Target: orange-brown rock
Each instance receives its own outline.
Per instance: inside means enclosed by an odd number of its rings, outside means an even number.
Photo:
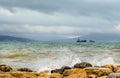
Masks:
[[[57,73],[52,73],[50,76],[50,78],[62,78],[63,76],[61,74]]]
[[[10,75],[13,77],[18,78],[37,78],[37,74],[36,76],[35,72],[24,72],[16,71],[12,71],[11,73],[10,71]]]
[[[3,73],[1,74],[0,72],[0,78],[16,78],[7,73]]]
[[[9,66],[5,65],[0,65],[0,71],[7,72],[8,72],[13,69]]]
[[[115,71],[115,66],[111,64],[108,64],[103,67],[111,69],[114,73]]]
[[[88,75],[88,78],[97,78],[97,76],[95,75]]]
[[[119,65],[115,67],[115,72],[118,73],[120,72],[120,65]]]
[[[88,67],[84,69],[86,70],[84,71],[86,71],[88,75],[93,75],[93,74],[98,76],[98,77],[107,75],[113,72],[112,70],[108,68],[104,68],[94,67]]]
[[[63,76],[66,76],[66,78],[87,78],[87,75],[85,70],[84,69],[74,68],[76,69],[66,70],[64,71]]]
[[[100,77],[96,77],[99,78],[110,78],[107,76],[102,76]]]
[[[45,72],[41,72],[38,74],[38,78],[50,78],[49,74]]]
[[[11,76],[17,78],[15,77],[19,78],[23,77],[23,73],[18,71],[12,71],[8,73],[11,75]]]

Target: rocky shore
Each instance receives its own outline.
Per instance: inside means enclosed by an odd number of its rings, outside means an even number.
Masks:
[[[118,64],[117,66],[109,64],[110,65],[98,66],[92,66],[92,64],[85,62],[80,62],[82,63],[78,63],[73,66],[74,67],[64,66],[58,69],[51,70],[51,73],[50,73],[47,71],[40,71],[42,72],[32,71],[32,70],[28,68],[24,68],[14,69],[12,67],[5,65],[0,65],[0,78],[120,78],[120,67]]]

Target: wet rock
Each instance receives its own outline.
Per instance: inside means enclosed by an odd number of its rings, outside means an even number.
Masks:
[[[67,78],[86,78],[87,76],[86,71],[84,69],[74,68],[76,69],[66,70],[64,71],[63,76],[65,76]]]
[[[27,68],[21,68],[19,69],[18,70],[18,71],[27,72],[33,72],[31,69]]]
[[[11,71],[13,69],[9,66],[5,65],[0,65],[0,71],[7,72]]]
[[[62,74],[64,72],[60,69],[54,69],[56,70],[51,70],[51,73],[58,73]]]
[[[111,78],[120,78],[120,73],[111,73],[111,75],[110,73],[108,77]]]
[[[71,69],[71,67],[65,66],[64,66],[59,69],[52,70],[51,73],[58,73],[63,74],[64,71],[67,70]]]
[[[60,68],[62,69],[61,70],[64,72],[66,70],[68,70],[72,68],[68,66],[64,66]]]
[[[88,67],[84,69],[86,70],[84,71],[86,71],[88,75],[97,75],[98,77],[105,76],[113,72],[112,70],[108,68],[104,68],[94,67]]]
[[[78,63],[74,65],[74,68],[81,68],[92,67],[92,64],[85,62],[80,62],[82,63]]]

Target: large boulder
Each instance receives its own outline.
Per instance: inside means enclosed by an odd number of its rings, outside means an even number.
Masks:
[[[85,68],[85,70],[86,71],[88,75],[97,75],[98,77],[105,76],[113,72],[111,69],[107,68],[94,67],[89,67]]]
[[[5,65],[0,65],[0,71],[7,72],[11,71],[13,69],[9,66]]]
[[[63,76],[67,78],[87,78],[87,75],[85,70],[84,69],[74,68],[76,69],[66,70],[64,71]]]
[[[74,65],[74,68],[81,68],[92,67],[92,64],[85,62],[80,62],[82,63],[78,63]]]

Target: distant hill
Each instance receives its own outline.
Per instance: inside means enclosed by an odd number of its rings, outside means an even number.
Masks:
[[[0,41],[15,41],[24,42],[33,41],[35,40],[32,40],[25,38],[16,37],[3,35],[0,35]]]

